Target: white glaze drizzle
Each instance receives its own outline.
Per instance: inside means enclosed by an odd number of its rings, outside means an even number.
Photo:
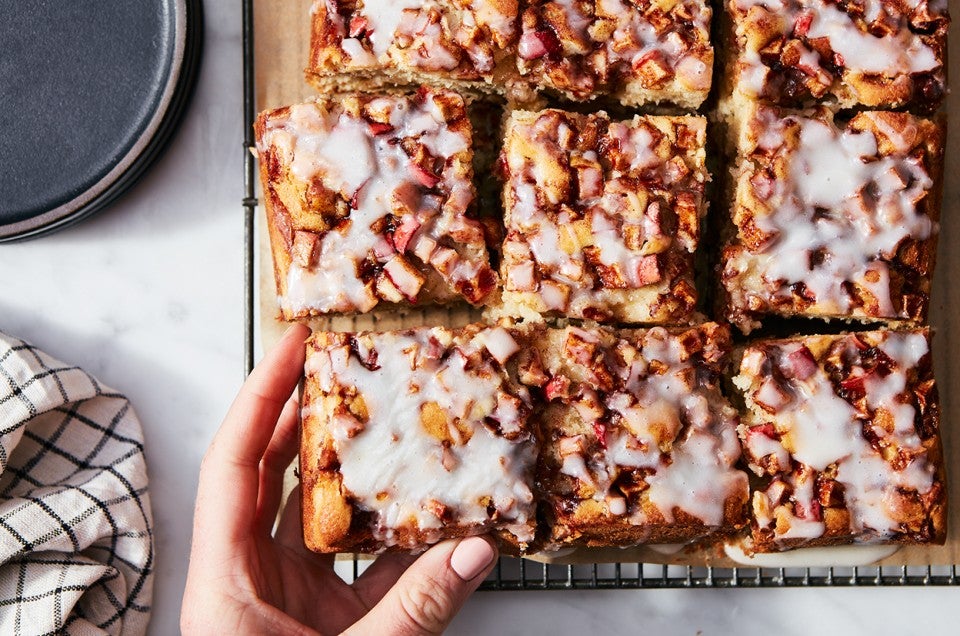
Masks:
[[[272,147],[289,166],[292,177],[307,184],[319,176],[324,185],[355,205],[346,221],[321,236],[317,264],[309,268],[293,260],[286,276],[286,294],[280,298],[281,307],[293,314],[305,312],[369,311],[380,301],[371,284],[360,280],[357,265],[369,257],[385,265],[398,288],[417,292],[424,281],[408,256],[399,253],[393,243],[370,227],[390,212],[401,216],[410,205],[416,209],[410,221],[415,227],[406,251],[416,254],[421,261],[435,268],[451,286],[474,280],[487,263],[468,259],[448,248],[437,248],[437,242],[447,235],[470,228],[476,237],[475,252],[485,255],[479,225],[463,216],[475,194],[469,178],[456,172],[452,158],[469,148],[469,137],[449,129],[432,93],[427,93],[421,104],[408,97],[385,97],[369,102],[372,110],[386,109],[390,114],[391,132],[376,134],[368,122],[335,108],[328,110],[318,103],[292,105],[287,116],[268,119],[265,132],[257,147],[262,154]],[[435,179],[443,197],[425,193],[417,176],[417,168],[397,140],[416,140],[445,166]],[[399,198],[406,202],[398,210]]]
[[[516,31],[516,14],[508,11],[510,5],[482,0],[478,0],[455,6],[450,3],[433,0],[360,0],[355,15],[366,21],[367,38],[351,37],[345,31],[340,45],[350,58],[348,64],[356,68],[388,64],[391,57],[402,58],[404,62],[414,67],[432,71],[455,69],[461,62],[457,51],[462,49],[476,70],[482,73],[491,73],[494,65],[492,40],[503,43],[513,38]],[[427,19],[432,12],[440,15],[439,22]],[[333,21],[340,21],[342,29],[342,19],[334,12],[329,14]],[[476,34],[477,29],[483,29],[483,36],[478,40]]]
[[[864,544],[844,546],[834,546],[792,549],[784,552],[768,553],[747,553],[742,545],[729,543],[724,546],[726,556],[737,563],[749,567],[781,568],[794,567],[810,567],[829,568],[867,566],[891,556],[902,547],[896,544],[886,545],[868,545]]]
[[[853,282],[867,289],[876,300],[875,314],[881,317],[897,317],[890,292],[889,267],[883,259],[893,258],[900,243],[907,238],[924,241],[938,231],[938,225],[919,209],[919,203],[934,184],[921,162],[901,152],[878,156],[876,135],[869,131],[838,130],[819,120],[790,116],[780,120],[772,109],[761,109],[754,122],[764,131],[757,146],[774,152],[774,156],[788,167],[788,179],[772,181],[770,195],[764,202],[770,213],[754,217],[757,228],[773,237],[758,253],[746,253],[730,265],[732,269],[759,277],[756,284],[774,297],[792,298],[791,285],[802,282],[814,296],[814,310],[824,314],[846,314],[852,310],[851,298],[841,283]],[[786,146],[784,132],[793,124],[800,126],[799,146]],[[748,189],[754,172],[748,169],[742,176],[738,187]],[[810,256],[817,250],[827,255],[819,264],[811,265]],[[738,282],[738,287],[751,290],[754,285]]]
[[[602,51],[604,59],[601,67],[620,65],[636,69],[653,58],[669,73],[684,77],[686,85],[693,89],[708,90],[711,81],[710,70],[700,57],[704,51],[694,44],[708,42],[711,10],[705,3],[687,0],[678,0],[684,9],[675,13],[685,16],[682,20],[665,11],[667,18],[659,20],[657,26],[632,4],[621,0],[598,0],[594,11],[583,10],[591,3],[583,3],[578,0],[555,0],[550,4],[561,9],[567,26],[579,41],[593,44],[590,26],[601,20],[614,22],[612,27],[605,27],[603,33],[608,35],[599,41],[600,47],[591,46],[590,58],[595,59]],[[528,61],[542,57],[543,53],[533,29],[525,27],[520,42],[520,69],[526,71],[530,65]],[[686,34],[695,34],[693,43],[685,41]]]
[[[483,331],[470,342],[450,341],[450,331],[439,328],[361,336],[360,341],[371,339],[379,370],[366,369],[346,346],[331,346],[307,358],[307,375],[318,380],[324,393],[335,392],[339,387],[354,388],[363,399],[370,418],[357,435],[348,435],[355,422],[340,425],[335,419],[330,424],[345,491],[360,508],[374,513],[373,535],[387,546],[396,545],[398,529],[417,530],[436,542],[444,525],[431,502],[439,502],[450,509],[453,525],[509,528],[523,543],[534,539],[528,523],[533,518],[535,509],[531,484],[536,447],[527,436],[510,441],[482,423],[487,416],[505,416],[501,404],[511,401],[501,374],[489,361],[465,369],[467,357],[483,349],[486,341],[502,353],[510,335],[506,330]],[[439,405],[448,418],[451,442],[446,444],[426,431],[421,423],[421,409],[429,402]],[[525,430],[522,421],[501,419],[501,430]],[[487,500],[496,510],[497,522],[491,522]],[[463,429],[470,430],[469,440],[463,441]]]
[[[747,492],[746,475],[733,467],[741,455],[736,433],[737,415],[715,388],[698,383],[692,362],[684,355],[682,343],[663,328],[652,328],[637,343],[638,354],[629,367],[618,372],[627,379],[622,391],[612,391],[603,398],[606,408],[622,417],[621,425],[606,427],[606,451],[588,458],[580,452],[564,455],[561,472],[584,482],[594,489],[593,499],[607,502],[610,515],[628,517],[632,524],[642,524],[646,520],[642,509],[637,507],[629,511],[617,501],[619,494],[610,489],[622,468],[645,468],[653,471],[646,479],[648,500],[670,524],[674,521],[674,510],[679,509],[710,526],[719,526],[724,521],[724,505],[731,496]],[[687,433],[665,450],[659,446],[664,436],[672,440],[681,427],[681,419],[688,424]],[[666,367],[662,374],[646,373],[651,363]]]
[[[621,284],[617,289],[667,289],[669,282],[661,278],[655,265],[649,273],[650,259],[668,250],[695,251],[696,243],[685,236],[665,236],[659,223],[658,211],[663,204],[652,191],[646,204],[641,203],[635,190],[627,180],[642,173],[662,178],[665,188],[685,189],[687,184],[674,182],[666,164],[674,157],[660,157],[655,139],[639,116],[632,121],[610,123],[600,144],[616,145],[630,160],[629,170],[603,169],[595,151],[565,147],[565,141],[576,135],[564,122],[555,129],[548,126],[549,112],[530,124],[514,122],[510,127],[504,153],[508,171],[507,236],[504,247],[504,279],[506,290],[522,292],[537,298],[540,311],[557,311],[577,315],[591,305],[603,305],[604,290],[595,288],[583,247],[597,248],[599,262],[614,271]],[[556,155],[564,165],[581,164],[580,173],[571,171],[581,182],[576,205],[589,225],[589,231],[573,230],[574,223],[583,221],[563,205],[551,215],[537,199],[538,192],[550,208],[561,202],[546,163],[529,154],[534,151]],[[625,234],[629,231],[642,237],[629,247]],[[697,174],[692,180],[702,182],[705,177]],[[533,273],[535,268],[539,273],[539,283]]]
[[[789,35],[801,16],[809,16],[810,20],[805,35],[808,39],[825,38],[831,50],[840,56],[839,60],[844,68],[854,73],[877,74],[883,77],[895,77],[900,75],[934,70],[942,66],[934,51],[910,30],[907,20],[910,10],[916,7],[918,1],[907,2],[907,12],[899,10],[895,3],[878,0],[864,0],[861,4],[867,24],[885,22],[896,25],[893,33],[879,37],[861,29],[847,12],[840,11],[834,3],[823,0],[733,0],[734,8],[745,14],[753,7],[761,7],[770,14],[770,18],[778,21],[785,34]],[[743,51],[738,86],[743,93],[755,97],[763,94],[768,71],[757,50],[749,48]],[[821,64],[820,54],[801,43],[801,64],[805,72],[817,75],[828,86],[833,80]],[[931,11],[935,14],[944,12],[936,3],[931,3]]]
[[[890,498],[898,488],[924,493],[931,489],[935,467],[926,457],[914,425],[915,407],[903,402],[907,375],[928,351],[928,342],[924,334],[888,332],[878,347],[895,363],[889,374],[873,373],[864,383],[868,408],[873,412],[882,407],[894,417],[893,433],[878,432],[895,440],[895,447],[918,454],[901,470],[897,470],[880,455],[863,436],[860,416],[855,408],[836,393],[832,383],[820,365],[807,379],[792,378],[787,387],[793,399],[769,417],[781,436],[781,450],[775,450],[767,443],[761,450],[763,454],[789,452],[793,459],[818,472],[836,464],[836,479],[844,488],[844,503],[850,514],[851,531],[855,534],[869,532],[881,538],[888,537],[900,529],[900,524],[890,512]],[[782,463],[781,470],[788,474],[786,481],[794,489],[793,498],[806,512],[800,518],[784,507],[777,512],[789,520],[789,529],[776,535],[777,540],[796,538],[811,539],[822,536],[826,525],[808,515],[815,499],[813,473],[801,470],[792,472]],[[754,401],[759,378],[742,370],[733,382],[744,391],[748,405],[758,413],[762,412]],[[777,359],[787,359],[804,346],[801,341],[777,344]],[[763,456],[749,442],[755,436],[747,432],[746,449],[754,462]],[[774,518],[757,519],[761,526],[771,525]],[[752,463],[753,470],[762,475],[763,469]],[[854,375],[863,370],[854,366]]]

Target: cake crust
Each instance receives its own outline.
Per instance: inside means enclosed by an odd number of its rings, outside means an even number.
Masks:
[[[760,478],[752,493],[752,549],[757,552],[852,543],[943,543],[946,531],[946,486],[939,430],[939,402],[932,369],[929,329],[899,332],[879,331],[830,336],[809,336],[755,342],[743,351],[739,374],[733,380],[748,406],[739,432],[750,469]]]

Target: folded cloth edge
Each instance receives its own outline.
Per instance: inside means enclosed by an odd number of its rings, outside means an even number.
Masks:
[[[0,633],[25,634],[94,633],[137,635],[146,632],[151,607],[154,561],[153,525],[141,424],[127,399],[78,367],[65,364],[29,344],[0,332],[0,573]]]

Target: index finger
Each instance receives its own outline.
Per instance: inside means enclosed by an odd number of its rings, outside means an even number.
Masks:
[[[228,542],[242,538],[250,532],[256,512],[256,504],[259,486],[259,463],[269,443],[284,405],[296,387],[302,374],[305,355],[304,342],[310,332],[309,328],[298,324],[289,328],[280,341],[262,360],[247,379],[229,410],[208,451],[201,468],[197,511],[198,523],[208,519],[216,520],[204,532],[218,534],[221,541]]]

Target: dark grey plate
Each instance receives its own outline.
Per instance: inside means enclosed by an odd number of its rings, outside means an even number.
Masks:
[[[192,91],[200,56],[202,16],[199,0],[0,0],[0,229],[0,240],[22,239],[51,231],[97,212],[129,188],[160,153],[173,132]]]

